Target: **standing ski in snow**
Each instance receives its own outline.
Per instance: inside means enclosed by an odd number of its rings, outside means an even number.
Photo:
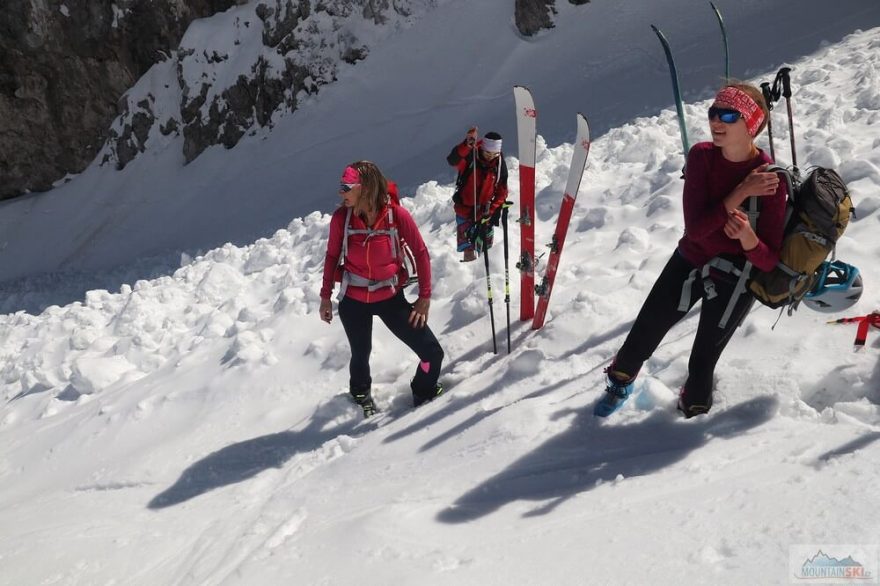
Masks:
[[[688,375],[679,397],[678,408],[687,418],[708,412],[712,404],[713,378],[716,363],[734,331],[746,316],[754,300],[739,275],[751,265],[762,271],[772,270],[778,261],[783,234],[786,188],[775,173],[765,171],[772,159],[754,144],[754,139],[765,127],[769,112],[760,90],[748,84],[732,84],[720,90],[708,112],[712,141],[696,144],[687,155],[683,200],[685,232],[672,256],[658,278],[642,307],[627,338],[608,369],[606,394],[596,406],[594,414],[604,417],[616,410],[633,391],[633,383],[642,365],[653,353],[667,333],[699,299],[703,300],[698,326],[688,365]],[[749,215],[741,207],[746,201],[750,207]]]
[[[332,319],[332,303],[330,297],[336,280],[341,282],[338,311],[351,348],[350,375],[350,393],[368,417],[377,411],[371,393],[370,357],[373,316],[378,316],[395,335],[418,355],[420,361],[410,385],[416,407],[443,393],[438,379],[444,353],[432,331],[427,325],[431,292],[431,270],[429,253],[411,215],[389,197],[387,181],[375,164],[367,161],[358,161],[346,167],[342,176],[339,192],[343,204],[331,218],[321,291],[320,318],[329,324]],[[419,277],[419,297],[412,305],[405,299],[403,289],[407,278],[403,262],[402,240],[412,249]]]
[[[477,141],[477,128],[470,128],[464,141],[454,147],[447,157],[447,163],[457,168],[458,174],[455,191],[453,198],[457,230],[457,250],[463,253],[463,261],[474,261],[477,253],[491,247],[493,238],[492,225],[498,226],[498,213],[508,194],[508,172],[502,153],[502,136],[495,132],[488,132],[482,140]]]

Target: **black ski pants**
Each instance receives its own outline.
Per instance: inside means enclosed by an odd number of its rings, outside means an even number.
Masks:
[[[420,361],[411,384],[412,394],[433,398],[443,359],[444,353],[430,327],[416,328],[410,325],[408,320],[413,307],[405,298],[403,292],[399,291],[395,296],[387,300],[370,303],[365,303],[346,297],[339,303],[338,312],[350,344],[352,356],[350,363],[350,391],[354,394],[369,394],[372,382],[369,362],[372,346],[372,335],[373,317],[378,316],[395,336],[416,353]]]
[[[688,373],[681,399],[686,406],[698,405],[711,406],[714,370],[717,362],[736,328],[741,324],[754,302],[754,297],[748,292],[741,294],[725,327],[720,329],[719,323],[737,284],[731,280],[712,278],[717,296],[707,300],[702,278],[697,277],[691,286],[689,310],[698,300],[702,299],[699,321],[688,364]],[[644,303],[626,340],[616,356],[612,369],[635,377],[643,364],[654,352],[670,329],[688,313],[678,309],[683,287],[694,267],[679,254],[677,249],[661,273]]]

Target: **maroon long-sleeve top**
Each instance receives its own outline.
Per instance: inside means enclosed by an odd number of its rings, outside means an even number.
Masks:
[[[757,247],[744,252],[739,240],[730,238],[722,231],[728,216],[723,201],[752,170],[772,160],[761,150],[751,159],[741,162],[731,162],[724,158],[720,149],[708,141],[692,146],[687,159],[683,200],[685,233],[679,242],[678,248],[683,257],[696,267],[701,266],[712,258],[721,254],[743,256],[762,272],[772,270],[778,261],[782,243],[787,189],[783,180],[774,195],[761,197],[759,204],[760,213],[755,231],[759,241]]]

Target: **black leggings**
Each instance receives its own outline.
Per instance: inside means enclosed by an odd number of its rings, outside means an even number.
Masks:
[[[690,309],[698,299],[703,299],[698,326],[688,365],[688,375],[682,396],[685,405],[711,405],[714,370],[717,362],[733,333],[748,313],[755,299],[748,291],[739,297],[725,328],[718,327],[735,287],[735,282],[727,282],[717,278],[713,279],[717,296],[707,301],[702,280],[698,277],[691,287]],[[654,352],[668,331],[688,313],[678,310],[683,285],[694,268],[676,251],[661,273],[644,303],[626,340],[616,356],[612,369],[633,376],[637,374],[643,364]]]
[[[408,321],[413,307],[405,298],[403,292],[399,291],[394,297],[380,302],[364,303],[345,297],[339,304],[339,315],[350,344],[352,355],[350,363],[350,391],[354,394],[368,394],[372,383],[369,361],[372,345],[372,334],[373,316],[378,316],[393,334],[417,354],[421,363],[417,367],[411,385],[412,393],[426,397],[433,397],[433,393],[438,380],[444,353],[430,327],[416,328],[410,325]]]

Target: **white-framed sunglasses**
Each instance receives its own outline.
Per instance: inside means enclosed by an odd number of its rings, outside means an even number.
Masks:
[[[359,184],[354,183],[356,184],[341,183],[339,188],[339,192],[342,193],[346,193],[350,191],[354,188],[358,186]]]

